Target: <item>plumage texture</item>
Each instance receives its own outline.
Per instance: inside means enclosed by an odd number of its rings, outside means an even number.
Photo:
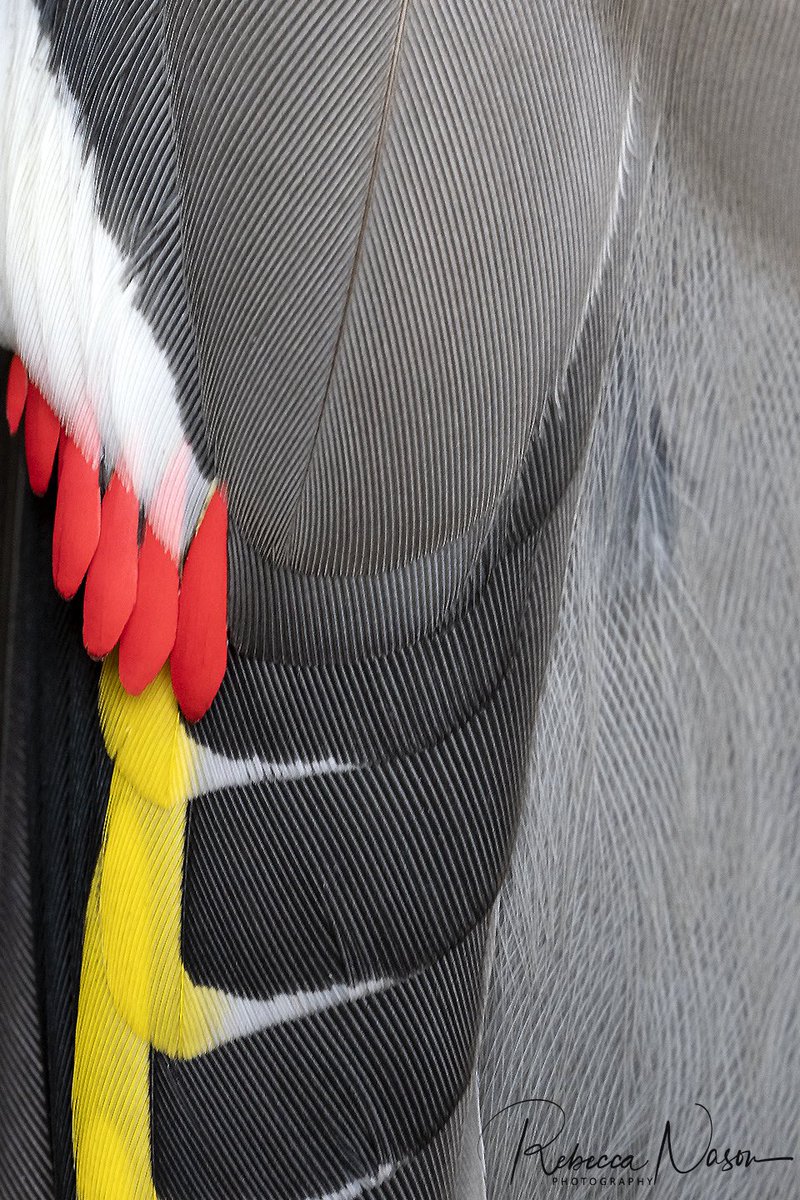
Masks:
[[[53,580],[57,591],[66,599],[72,599],[81,585],[97,551],[101,533],[101,500],[99,476],[99,462],[88,460],[72,439],[62,432],[59,443],[58,472],[58,494],[54,518],[53,539]]]
[[[715,16],[674,3],[651,36],[668,39],[649,87],[664,88],[659,139],[605,380],[576,523],[557,638],[537,722],[529,798],[508,886],[500,904],[496,955],[479,1073],[484,1117],[522,1096],[551,1096],[568,1114],[560,1150],[630,1149],[654,1162],[666,1120],[672,1118],[680,1162],[691,1163],[705,1144],[707,1129],[694,1103],[703,1102],[714,1115],[715,1143],[767,1154],[795,1154],[800,1121],[797,1060],[798,890],[798,540],[800,501],[797,468],[800,281],[795,199],[800,170],[796,139],[797,93],[782,90],[798,64],[798,25],[781,5],[768,4]],[[683,1177],[662,1168],[657,1194],[671,1200],[695,1193],[708,1200],[732,1194],[792,1197],[797,1191],[797,1163],[752,1168],[740,1182],[716,1169]],[[508,1183],[509,1154],[520,1128],[500,1121],[486,1144],[489,1196],[546,1195],[545,1177],[528,1169]]]
[[[66,429],[89,459],[101,452],[139,497],[159,537],[175,557],[185,549],[208,492],[208,457],[199,422],[197,388],[192,382],[193,352],[181,298],[175,238],[167,236],[176,219],[169,193],[169,140],[160,148],[146,49],[158,62],[154,6],[66,3],[37,6],[30,0],[3,0],[0,87],[3,97],[3,147],[0,199],[4,267],[0,284],[3,339],[17,350],[35,382]]]
[[[591,35],[609,19],[564,3],[551,12],[513,2],[421,5],[393,0],[371,5],[349,1],[317,7],[298,19],[291,4],[256,4],[232,26],[227,3],[209,3],[198,21],[192,3],[167,3],[164,24],[179,150],[188,285],[198,322],[204,406],[218,464],[229,485],[232,513],[245,537],[270,559],[306,573],[373,574],[429,552],[485,522],[518,468],[533,427],[565,361],[599,256],[616,170],[620,107],[627,90],[616,46]],[[569,150],[569,171],[562,171],[550,135],[555,126]]]
[[[4,631],[0,646],[3,695],[7,696],[13,688],[18,702],[11,708],[4,704],[0,738],[0,922],[2,933],[4,979],[0,997],[0,1081],[0,1176],[22,1200],[36,1200],[53,1195],[53,1166],[47,1108],[44,1039],[37,993],[37,959],[34,892],[36,865],[30,816],[29,710],[32,684],[22,667],[34,624],[19,599],[25,592],[24,572],[30,567],[30,520],[25,518],[24,477],[19,459],[8,442],[0,444],[0,474],[3,495],[0,510],[0,552],[2,556],[0,611]],[[20,555],[20,539],[27,534],[28,544]]]
[[[61,1200],[276,1198],[283,1200],[488,1200],[553,1191],[528,1169],[508,1184],[509,1128],[490,1116],[522,1095],[549,1094],[579,1120],[581,1141],[641,1147],[697,1099],[711,1100],[719,1126],[764,1152],[791,1153],[796,1124],[796,568],[797,284],[796,29],[777,0],[752,11],[668,2],[329,0],[313,6],[138,0],[0,0],[0,330],[30,373],[35,419],[97,463],[104,512],[125,494],[124,540],[102,525],[82,598],[96,654],[121,646],[100,668],[83,654],[80,611],[48,591],[55,496],[25,500],[8,567],[10,628],[30,628],[14,716],[28,752],[4,777],[2,823],[26,813],[30,831],[9,842],[21,896],[2,932],[17,973],[9,1053],[0,1056],[0,1085],[25,1061],[33,1085],[20,1095],[31,1144],[14,1128],[3,1186]],[[797,1193],[794,1164],[775,1164],[758,1180],[779,1200]],[[26,377],[15,359],[8,400],[14,426]],[[34,437],[41,492],[50,438]],[[658,1186],[680,1200],[682,1179],[671,1175]],[[703,1200],[729,1181],[705,1175]]]

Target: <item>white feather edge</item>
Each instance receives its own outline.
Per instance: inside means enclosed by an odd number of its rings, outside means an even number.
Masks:
[[[98,435],[105,454],[139,498],[159,539],[176,558],[192,535],[209,489],[183,434],[173,375],[166,357],[136,305],[136,287],[125,258],[96,213],[95,157],[82,138],[77,104],[63,80],[48,70],[49,41],[41,32],[38,13],[31,0],[0,0],[0,340],[17,352],[72,437],[90,458],[97,455]]]

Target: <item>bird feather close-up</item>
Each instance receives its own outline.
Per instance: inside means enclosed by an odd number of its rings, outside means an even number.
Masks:
[[[0,448],[0,1200],[495,1200],[658,1191],[659,1200],[796,1200],[800,1100],[800,6],[789,0],[0,0],[0,341],[7,422]]]

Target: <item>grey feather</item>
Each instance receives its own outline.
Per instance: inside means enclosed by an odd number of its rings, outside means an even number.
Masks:
[[[717,1142],[761,1154],[796,1154],[800,1096],[797,1062],[798,894],[798,611],[798,371],[800,367],[798,241],[788,183],[800,184],[796,89],[785,90],[788,74],[797,75],[800,29],[781,4],[726,11],[671,4],[651,16],[652,68],[641,87],[663,96],[659,139],[608,366],[575,529],[558,634],[537,722],[529,799],[508,887],[501,901],[494,978],[481,1063],[483,1120],[518,1097],[549,1096],[568,1113],[561,1150],[630,1149],[653,1165],[665,1124],[671,1118],[684,1165],[703,1147],[706,1131],[696,1100],[712,1111]],[[490,1196],[544,1196],[552,1190],[541,1172],[523,1171],[508,1185],[508,1156],[519,1126],[492,1125],[486,1148]],[[665,1198],[729,1196],[731,1176],[707,1169],[687,1178],[662,1169],[657,1189]],[[789,1198],[797,1193],[797,1164],[752,1167],[742,1194]]]
[[[695,1099],[709,1104],[727,1140],[791,1154],[797,1131],[798,811],[800,253],[799,22],[784,4],[697,6],[688,1],[328,0],[321,4],[59,0],[38,5],[53,72],[79,111],[82,154],[97,161],[95,213],[125,258],[141,313],[179,382],[182,421],[204,466],[226,483],[231,504],[228,673],[212,709],[190,732],[199,749],[242,774],[192,799],[186,836],[179,953],[192,980],[249,1000],[379,980],[380,988],[349,1002],[235,1037],[187,1062],[152,1051],[149,1084],[152,1173],[159,1195],[424,1200],[502,1200],[553,1193],[529,1167],[508,1182],[509,1125],[489,1118],[526,1094],[562,1102],[583,1145],[650,1151],[666,1119],[683,1120]],[[32,786],[5,803],[0,830],[24,808],[38,837],[3,841],[23,897],[0,933],[16,956],[10,1052],[0,1056],[3,1089],[25,1054],[33,1084],[16,1093],[32,1133],[27,1167],[14,1124],[10,1171],[73,1196],[69,1094],[85,893],[98,849],[110,767],[99,742],[95,670],[82,662],[72,615],[54,618],[52,596],[36,613],[43,648],[29,648],[31,689],[57,736],[27,743]],[[798,1192],[794,1165],[775,1165],[764,1194],[788,1200]],[[42,535],[26,566],[28,588],[50,568]],[[722,1195],[727,1177],[704,1176],[703,1200]],[[674,1174],[658,1182],[667,1200],[687,1195]]]

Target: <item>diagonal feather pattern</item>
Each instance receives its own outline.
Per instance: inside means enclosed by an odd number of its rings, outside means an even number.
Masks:
[[[563,1105],[568,1123],[547,1165],[561,1153],[635,1152],[651,1178],[666,1120],[671,1122],[679,1167],[697,1162],[709,1134],[699,1101],[713,1114],[714,1144],[796,1159],[726,1173],[702,1165],[686,1177],[662,1164],[656,1189],[667,1200],[764,1195],[789,1200],[798,1193],[797,1128],[798,818],[798,399],[800,360],[800,244],[793,196],[799,183],[797,68],[800,36],[795,14],[775,3],[720,10],[678,1],[652,11],[644,52],[646,90],[658,99],[659,131],[578,507],[559,626],[536,724],[528,805],[498,915],[497,948],[480,1063],[484,1122],[522,1096],[544,1096]],[[521,1170],[509,1181],[509,1156],[521,1132],[514,1119],[491,1124],[485,1147],[488,1194],[509,1200],[547,1193],[551,1187],[539,1171]]]
[[[619,624],[612,604],[589,637],[594,589],[623,589],[635,535],[672,553],[681,452],[691,461],[692,432],[669,424],[678,407],[668,382],[651,422],[646,372],[629,367],[648,288],[669,274],[670,254],[697,216],[680,189],[687,162],[664,151],[681,94],[680,4],[501,0],[325,0],[320,4],[170,0],[0,0],[0,131],[0,331],[16,352],[7,392],[9,424],[30,440],[31,481],[44,493],[55,462],[57,500],[51,565],[66,594],[84,584],[84,638],[103,668],[82,655],[80,614],[45,593],[53,496],[24,511],[29,540],[22,597],[39,638],[23,700],[39,759],[29,769],[30,857],[40,897],[33,921],[40,980],[22,965],[20,986],[43,997],[43,1030],[20,1026],[47,1079],[49,1152],[30,1147],[59,1200],[274,1196],[286,1200],[482,1200],[505,1196],[494,1146],[481,1147],[482,1116],[557,1059],[548,1039],[586,1010],[557,1000],[560,977],[531,928],[542,909],[558,947],[573,915],[590,937],[619,877],[595,860],[571,900],[552,887],[554,855],[571,867],[577,852],[536,821],[579,783],[566,770],[582,747],[581,702],[601,715],[601,777],[618,715],[640,714],[653,744],[621,749],[630,785],[672,761],[653,716],[668,687],[646,662],[650,627]],[[738,243],[711,220],[695,248],[740,263]],[[542,1057],[514,1062],[539,996],[550,1027],[532,1026]],[[620,489],[623,533],[596,517],[608,479]],[[623,452],[631,423],[648,433],[649,471]],[[506,882],[534,750],[538,760],[511,883]],[[595,653],[605,657],[598,696],[575,685]],[[692,309],[671,354],[696,363]],[[646,319],[674,332],[671,300]]]
[[[85,906],[79,987],[58,1027],[70,1079],[75,1182],[78,1197],[229,1194],[245,1196],[450,1196],[462,1177],[488,968],[492,912],[508,864],[523,791],[532,719],[548,653],[595,384],[606,338],[600,319],[612,303],[631,218],[613,230],[613,254],[584,227],[567,260],[553,223],[612,203],[627,89],[623,62],[592,39],[590,21],[472,3],[463,26],[448,5],[322,5],[292,22],[279,6],[256,5],[230,27],[228,6],[145,5],[69,4],[47,7],[24,52],[56,82],[44,117],[65,137],[67,219],[83,221],[83,241],[61,245],[63,261],[93,239],[101,243],[68,340],[57,336],[58,309],[38,326],[15,301],[9,306],[24,363],[91,467],[100,446],[101,529],[84,590],[84,639],[96,656],[126,645],[143,557],[132,523],[138,502],[169,552],[157,514],[190,507],[207,437],[231,504],[231,579],[209,611],[239,614],[227,673],[206,716],[191,687],[209,627],[203,610],[184,620],[184,605],[219,585],[205,542],[227,540],[214,495],[187,550],[184,521],[172,684],[195,731],[186,732],[163,672],[132,699],[119,688],[113,656],[102,667],[99,708],[107,791],[93,791],[106,816],[93,868],[81,878]],[[575,150],[575,178],[565,178],[546,150],[547,115],[563,109],[576,135],[584,118],[556,59],[572,60],[587,98],[601,77],[615,104],[596,109],[597,170]],[[574,403],[552,398],[568,355],[578,363]],[[118,342],[96,320],[111,293],[123,328]],[[554,275],[570,301],[556,324],[544,280]],[[313,89],[292,44],[332,73]],[[329,651],[302,637],[311,626],[340,631]],[[125,358],[127,345],[145,349],[160,381]],[[346,131],[349,156],[335,155],[327,130]],[[286,107],[265,105],[265,81],[282,92]],[[197,352],[200,410],[193,405],[191,362]],[[370,308],[389,333],[379,344]],[[416,369],[403,381],[398,354]],[[135,390],[149,378],[152,404]]]

